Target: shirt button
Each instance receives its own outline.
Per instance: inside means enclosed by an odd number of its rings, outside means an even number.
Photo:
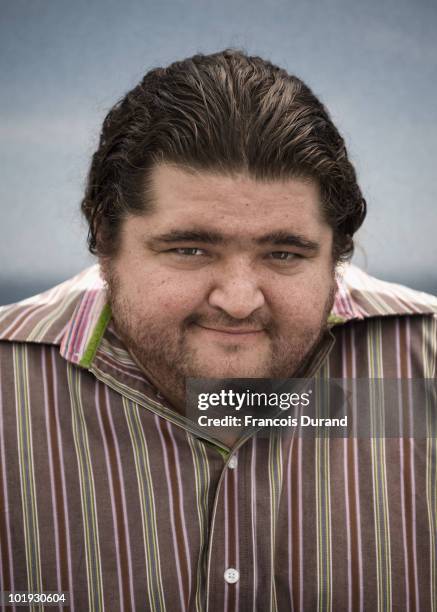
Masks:
[[[232,584],[236,583],[239,579],[239,572],[237,569],[233,568],[228,568],[224,573],[224,578],[227,583]]]
[[[237,457],[238,456],[234,455],[229,459],[228,466],[230,469],[234,469],[237,467],[238,461]]]

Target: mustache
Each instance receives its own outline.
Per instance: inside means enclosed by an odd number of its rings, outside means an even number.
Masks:
[[[249,329],[257,330],[262,329],[269,333],[273,333],[275,329],[275,325],[271,319],[267,319],[258,315],[249,317],[245,319],[235,319],[224,313],[219,314],[213,318],[197,313],[193,313],[186,318],[184,324],[185,327],[195,324],[213,328],[215,327],[226,328],[230,329],[243,327]]]

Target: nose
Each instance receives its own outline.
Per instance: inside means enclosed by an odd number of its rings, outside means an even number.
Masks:
[[[236,319],[245,319],[265,304],[265,298],[257,276],[249,266],[235,266],[222,271],[224,272],[218,277],[215,277],[213,281],[213,287],[209,295],[208,302],[210,306],[223,310],[230,316]]]

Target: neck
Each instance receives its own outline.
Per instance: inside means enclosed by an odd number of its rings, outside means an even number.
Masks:
[[[177,412],[183,415],[185,412],[185,385],[182,383],[172,392],[158,380],[156,376],[143,365],[136,356],[134,352],[129,347],[128,351],[135,363],[145,376],[147,380],[151,383],[158,393],[166,399],[168,404]]]

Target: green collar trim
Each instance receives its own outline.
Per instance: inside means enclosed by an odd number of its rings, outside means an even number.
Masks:
[[[332,313],[328,316],[327,322],[329,326],[333,326],[345,323],[348,320],[344,317]]]
[[[89,340],[82,357],[79,362],[80,366],[88,368],[90,367],[107,326],[112,315],[109,304],[105,304],[92,334]]]

